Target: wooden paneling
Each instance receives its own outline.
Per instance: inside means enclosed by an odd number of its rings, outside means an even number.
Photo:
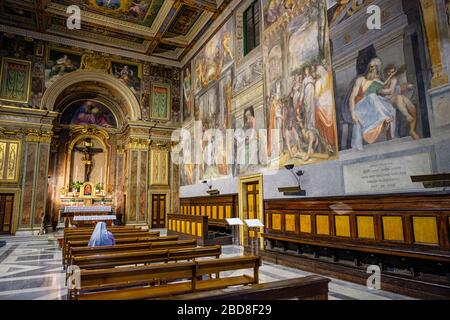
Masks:
[[[439,244],[438,230],[437,226],[437,222],[435,217],[418,217],[414,216],[413,219],[413,223],[414,237],[415,243],[429,244],[433,244],[435,245]]]
[[[357,237],[361,239],[375,239],[375,229],[374,220],[373,216],[358,216],[356,217],[357,221]]]
[[[360,196],[290,199],[274,199],[265,201],[264,212],[266,226],[263,236],[267,239],[289,242],[293,244],[323,246],[337,249],[342,247],[346,250],[383,253],[391,255],[408,256],[440,261],[450,254],[449,234],[450,222],[450,192],[435,192],[434,193]]]
[[[226,218],[238,217],[238,210],[237,195],[221,195],[217,196],[200,197],[188,198],[180,198],[180,213],[197,216],[207,216],[209,220],[209,225],[227,226]]]
[[[341,237],[351,237],[350,224],[350,217],[348,216],[335,216],[335,232],[336,236]]]
[[[329,216],[327,215],[316,215],[316,229],[317,229],[316,233],[319,235],[330,235],[329,218]]]
[[[273,214],[272,217],[272,229],[274,230],[281,231],[281,214]]]
[[[285,217],[285,231],[288,232],[296,232],[296,215],[292,214],[286,214]]]
[[[393,241],[404,241],[403,223],[402,218],[401,216],[383,216],[382,218],[383,230],[383,238],[384,240]]]
[[[312,231],[311,219],[311,215],[306,215],[300,214],[300,232],[305,233],[311,233]]]

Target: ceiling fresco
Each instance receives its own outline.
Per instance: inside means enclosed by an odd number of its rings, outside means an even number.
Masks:
[[[37,1],[21,0],[5,0],[0,2],[0,24],[39,32],[103,45],[178,62],[188,53],[196,39],[203,34],[212,21],[219,16],[232,0],[65,0],[41,0]],[[68,30],[65,23],[68,15],[66,12],[69,5],[78,5],[81,10],[81,30]]]

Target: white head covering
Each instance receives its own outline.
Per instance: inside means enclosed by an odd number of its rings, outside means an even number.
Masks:
[[[110,243],[109,235],[106,227],[106,223],[104,222],[98,222],[93,232],[89,241],[88,246],[91,247],[105,245]]]

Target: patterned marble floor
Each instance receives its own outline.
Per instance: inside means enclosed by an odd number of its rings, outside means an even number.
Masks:
[[[64,275],[61,265],[61,252],[55,241],[49,241],[47,236],[28,237],[0,237],[0,241],[6,241],[6,245],[0,248],[0,300],[57,300],[66,299],[66,288],[64,284]],[[412,298],[384,291],[375,291],[357,284],[330,278],[332,280],[329,285],[329,300],[403,300]],[[295,278],[310,275],[311,273],[271,263],[264,263],[260,270],[260,282],[267,282]],[[227,245],[223,250],[223,257],[231,257],[241,254],[241,248]],[[228,272],[221,275],[230,276],[235,272]],[[248,274],[251,275],[251,270],[247,270]],[[242,273],[241,270],[234,273]]]

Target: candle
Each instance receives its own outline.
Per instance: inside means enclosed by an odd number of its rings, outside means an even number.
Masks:
[[[74,181],[77,181],[77,177],[78,173],[77,175],[78,171],[78,167],[76,165],[75,170]]]
[[[100,180],[101,185],[103,182],[103,168],[101,167]]]

